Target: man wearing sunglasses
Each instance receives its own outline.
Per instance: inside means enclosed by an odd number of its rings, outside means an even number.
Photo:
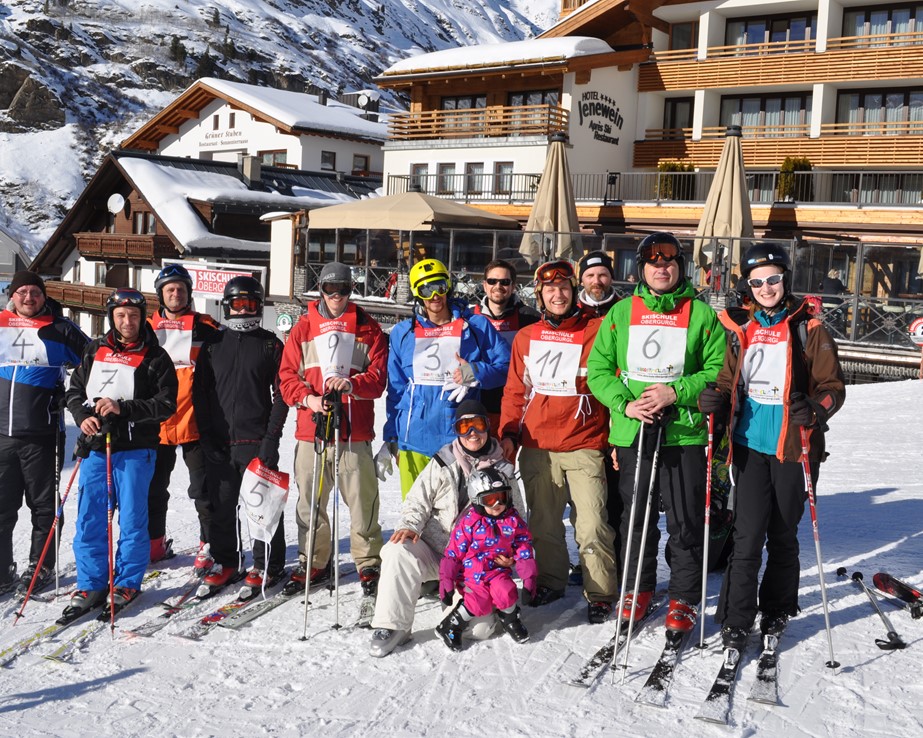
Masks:
[[[154,474],[148,491],[149,533],[151,541],[151,562],[172,556],[171,542],[166,539],[166,522],[169,498],[169,483],[176,461],[177,446],[181,447],[189,478],[188,496],[193,500],[200,521],[200,555],[193,566],[203,575],[213,563],[209,555],[207,530],[211,512],[205,485],[205,462],[199,442],[200,436],[193,409],[192,388],[196,363],[203,344],[215,340],[219,331],[218,323],[210,316],[195,311],[192,302],[193,280],[186,268],[178,262],[164,265],[154,282],[160,305],[148,320],[160,344],[173,360],[179,386],[176,413],[162,424]]]
[[[586,361],[601,321],[579,308],[576,301],[577,277],[572,263],[563,259],[543,264],[535,271],[535,296],[543,319],[521,330],[514,339],[501,416],[501,442],[507,458],[513,460],[518,446],[520,472],[530,511],[529,526],[532,531],[539,573],[537,590],[530,604],[540,606],[563,597],[568,580],[569,560],[562,517],[569,499],[576,509],[575,529],[590,623],[602,623],[610,616],[618,596],[613,545],[614,534],[607,522],[606,506],[607,492],[603,461],[609,422],[607,410],[590,393],[586,383]]]
[[[491,262],[485,267],[483,285],[485,296],[479,304],[474,306],[475,312],[486,317],[510,347],[516,334],[521,328],[536,322],[540,319],[539,313],[522,302],[516,292],[516,282],[517,278],[515,267],[507,261],[498,259]],[[496,435],[499,429],[499,418],[503,391],[501,386],[494,389],[482,391],[481,399],[488,411],[492,430]]]
[[[15,588],[17,596],[24,596],[30,585],[55,516],[57,481],[62,454],[64,429],[61,410],[67,368],[80,365],[82,352],[89,340],[75,324],[62,316],[60,306],[46,297],[44,280],[37,274],[26,270],[15,273],[8,288],[9,301],[0,314],[0,471],[0,594]],[[18,579],[13,550],[13,533],[24,497],[30,511],[32,528],[28,564]],[[57,550],[50,547],[36,579],[34,591],[44,588],[53,580]]]
[[[331,408],[324,398],[332,391],[342,392],[343,420],[340,430],[339,489],[350,511],[350,549],[365,596],[375,596],[380,571],[382,538],[379,516],[379,492],[371,446],[375,434],[374,402],[385,390],[388,348],[387,340],[378,323],[361,308],[350,301],[352,278],[349,266],[335,261],[324,266],[319,275],[320,299],[308,304],[307,311],[293,327],[284,349],[280,371],[281,392],[286,402],[297,409],[295,476],[299,491],[297,514],[299,563],[291,579],[303,586],[309,575],[312,585],[330,577],[331,529],[327,512],[327,501],[334,482],[334,453],[327,454],[320,500],[315,522],[315,540],[312,560],[307,562],[312,502],[316,494],[315,463],[318,459],[314,444],[317,432],[314,413],[327,413]]]
[[[665,624],[669,630],[685,632],[694,628],[700,598],[704,524],[706,426],[704,416],[697,409],[697,398],[708,382],[714,382],[723,363],[725,339],[714,309],[696,298],[691,284],[684,274],[685,260],[681,243],[671,233],[655,232],[641,240],[637,252],[639,284],[632,297],[616,304],[604,319],[587,364],[590,390],[613,413],[609,440],[615,451],[620,476],[619,488],[624,505],[620,534],[631,554],[627,564],[626,601],[622,603],[624,619],[643,617],[651,602],[656,583],[659,532],[657,514],[644,521],[646,497],[651,473],[657,474],[651,510],[663,509],[667,514],[670,607]],[[636,603],[632,603],[641,537],[645,524],[648,528]],[[634,494],[639,496],[634,530],[627,530]],[[653,448],[660,437],[658,467],[652,471]],[[642,459],[638,458],[638,438],[643,424]],[[636,486],[635,471],[639,463],[642,470]]]
[[[391,331],[388,364],[387,418],[383,430],[384,440],[398,447],[402,491],[405,497],[414,480],[435,453],[455,437],[452,426],[455,409],[464,398],[479,399],[481,391],[501,387],[506,378],[509,361],[509,346],[485,317],[474,313],[464,301],[453,298],[451,277],[445,265],[434,259],[425,259],[414,264],[409,273],[410,288],[415,300],[415,311],[412,317],[396,325]]]

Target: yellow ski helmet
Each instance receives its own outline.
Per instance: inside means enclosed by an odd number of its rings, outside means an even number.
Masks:
[[[431,282],[440,280],[445,281],[449,292],[452,287],[452,282],[450,274],[444,264],[438,260],[434,259],[425,259],[414,264],[409,273],[409,280],[411,292],[416,299],[424,299],[419,290],[422,285]]]

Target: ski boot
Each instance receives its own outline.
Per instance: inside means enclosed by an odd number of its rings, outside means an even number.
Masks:
[[[464,606],[463,602],[459,602],[445,618],[436,626],[436,631],[451,650],[458,651],[462,649],[462,633],[467,628],[471,616]],[[469,616],[464,618],[463,613]]]
[[[107,594],[106,590],[76,590],[71,597],[70,604],[66,607],[61,616],[56,622],[59,624],[66,624],[81,617],[88,611],[105,603]]]
[[[507,633],[518,643],[523,643],[529,640],[529,634],[521,620],[520,613],[520,608],[517,604],[512,611],[508,612],[501,610],[497,611],[497,616],[503,630]]]

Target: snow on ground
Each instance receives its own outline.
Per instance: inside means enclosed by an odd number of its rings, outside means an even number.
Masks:
[[[678,669],[666,711],[640,705],[632,701],[662,645],[660,623],[642,632],[632,646],[624,683],[606,678],[586,693],[561,682],[612,633],[614,625],[588,626],[585,605],[574,587],[563,602],[523,612],[533,640],[518,646],[507,635],[468,645],[460,654],[451,653],[433,633],[441,610],[433,599],[419,604],[412,642],[381,661],[368,656],[369,631],[352,628],[358,601],[358,585],[344,539],[338,630],[334,630],[334,605],[325,592],[312,599],[306,641],[302,641],[303,607],[296,599],[237,632],[219,629],[196,643],[173,636],[179,622],[149,639],[101,636],[87,645],[73,665],[57,665],[31,653],[0,672],[0,734],[4,735],[329,736],[479,736],[489,731],[502,736],[647,736],[670,733],[699,736],[910,736],[923,734],[919,706],[923,700],[919,666],[923,644],[923,623],[885,604],[885,610],[910,648],[886,654],[873,644],[886,630],[860,590],[835,574],[839,565],[871,575],[882,568],[919,585],[923,582],[923,483],[917,480],[918,439],[923,435],[922,386],[919,381],[849,387],[845,407],[832,421],[829,462],[823,466],[818,486],[820,532],[838,672],[825,668],[828,653],[809,512],[802,523],[801,615],[790,623],[781,651],[780,706],[768,707],[745,700],[755,675],[752,661],[743,667],[728,729],[693,719],[721,660],[716,646],[702,654],[689,650]],[[192,561],[189,554],[174,559],[165,576],[153,583],[120,621],[125,626],[141,623],[157,612],[156,603],[178,589]],[[180,550],[195,544],[198,528],[191,503],[185,496],[185,466],[178,462],[168,526]],[[33,602],[23,623],[0,631],[0,649],[51,621],[64,605]],[[394,476],[382,488],[382,520],[387,536],[398,518],[400,493]],[[73,586],[72,539],[76,504],[69,502],[62,557],[65,586]],[[22,514],[14,541],[22,567],[29,530]],[[710,611],[714,606],[720,578],[713,574],[708,582]],[[294,524],[288,523],[288,560],[295,559]],[[282,467],[292,468],[292,443],[287,443]],[[709,617],[706,633],[713,643],[717,629]],[[293,521],[294,494],[286,515]],[[341,529],[348,525],[344,506]]]

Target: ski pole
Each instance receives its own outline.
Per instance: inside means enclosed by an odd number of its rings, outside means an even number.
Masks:
[[[115,617],[114,596],[115,591],[114,582],[113,524],[114,506],[114,500],[112,470],[111,432],[106,432],[106,469],[107,491],[107,527],[108,549],[109,583],[110,621],[110,630],[114,638],[114,621]]]
[[[641,540],[639,545],[638,558],[635,575],[631,617],[629,621],[626,637],[622,676],[623,680],[628,667],[628,661],[631,639],[634,623],[645,549],[648,534],[653,494],[657,473],[657,467],[663,431],[663,423],[658,423],[657,434],[651,468]]]
[[[714,444],[714,413],[708,413],[708,435],[706,469],[705,507],[704,520],[704,532],[701,588],[700,639],[698,646],[701,650],[705,648],[705,619],[704,614],[707,598],[707,582],[710,536],[710,512],[712,489],[712,468]]]
[[[342,400],[340,391],[335,390],[330,392],[332,407],[332,429],[335,434],[334,438],[333,505],[333,528],[332,565],[334,569],[333,587],[334,603],[334,622],[333,629],[339,629],[339,563],[338,559],[339,553],[339,468],[340,446],[340,433],[342,417]]]
[[[625,550],[619,597],[616,627],[616,646],[613,650],[609,665],[610,670],[614,666],[617,653],[618,640],[622,631],[624,602],[626,596],[632,536],[636,514],[638,494],[640,486],[641,462],[645,424],[642,422],[639,429],[636,464],[631,505],[629,514],[628,533],[625,542]],[[634,619],[635,603],[633,600],[630,616]]]
[[[63,441],[61,430],[60,408],[59,406],[57,415],[54,415],[55,423],[55,456],[54,460],[55,466],[54,474],[56,503],[59,509],[62,509],[62,501],[60,492],[61,472],[61,448]],[[55,598],[59,594],[60,583],[59,553],[60,551],[60,529],[53,525],[55,546]],[[57,514],[55,521],[57,521]]]
[[[810,509],[820,585],[828,645],[829,659],[825,665],[829,668],[836,669],[841,665],[835,660],[832,637],[832,631],[830,623],[828,602],[822,562],[818,522],[816,510],[815,497],[808,456],[808,441],[807,432],[804,426],[800,426],[800,435],[802,450],[802,465]]]
[[[306,567],[304,612],[302,641],[307,640],[307,630],[309,603],[311,571],[314,553],[316,533],[316,526],[323,486],[323,478],[326,468],[326,462],[327,444],[325,439],[321,437],[321,423],[329,423],[329,417],[317,412],[315,416],[315,469],[314,484],[317,490],[316,495],[312,492],[312,499],[309,520],[309,527],[308,542],[306,554]],[[323,449],[318,453],[317,446],[319,441]]]
[[[23,615],[23,612],[31,596],[52,540],[56,540],[55,535],[60,520],[63,513],[63,508],[77,474],[83,458],[78,456],[76,464],[71,474],[63,495],[60,500],[51,528],[47,537],[37,565],[24,599],[21,608],[15,615],[14,626]]]
[[[864,581],[863,576],[861,572],[856,571],[851,575],[851,579],[858,587],[864,591],[875,610],[881,618],[886,628],[886,640],[876,638],[875,642],[878,647],[883,650],[896,650],[906,648],[907,644],[903,641],[894,629],[890,621],[882,610],[877,598],[873,592]],[[837,570],[837,576],[846,576],[848,570],[844,567],[840,567]]]

